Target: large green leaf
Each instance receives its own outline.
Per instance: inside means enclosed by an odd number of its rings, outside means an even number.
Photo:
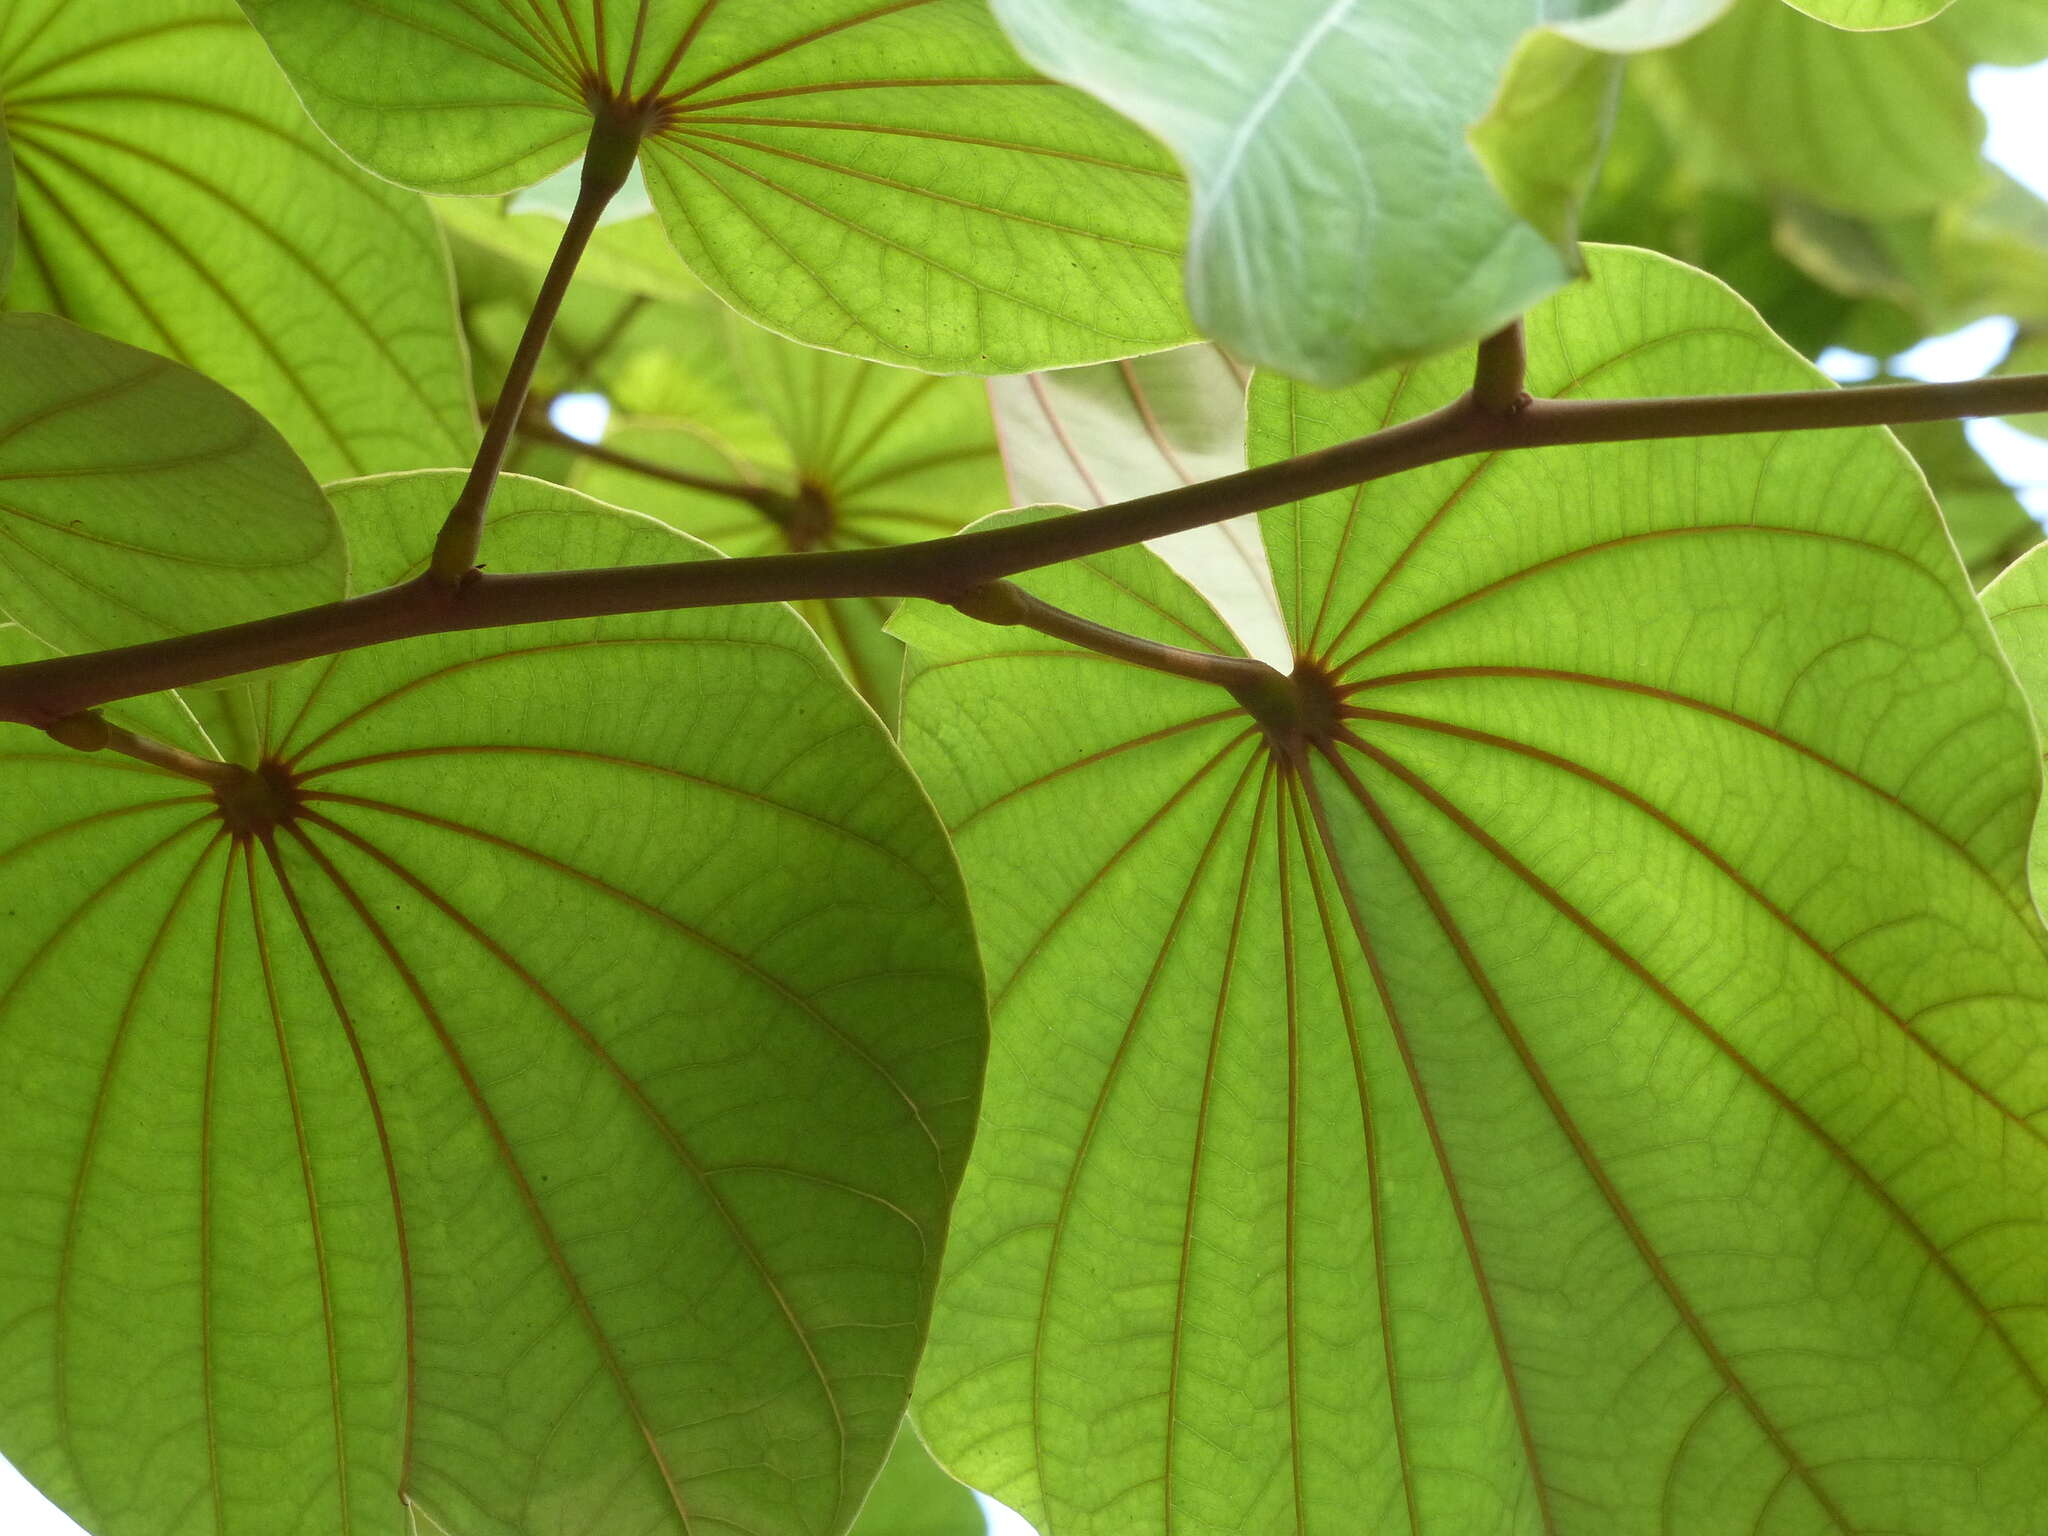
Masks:
[[[1198,345],[1114,363],[993,379],[988,385],[1014,505],[1057,504],[1091,509],[1244,470],[1244,425],[1248,370],[1214,346]],[[1283,666],[1291,655],[1256,515],[1248,515],[1148,542],[1150,546],[1216,607],[1252,655]]]
[[[885,735],[788,611],[763,606],[437,637],[354,653],[269,683],[258,714],[266,771],[225,813],[193,783],[21,734],[5,743],[7,921],[0,925],[0,1228],[0,1449],[98,1536],[597,1532],[832,1533],[850,1522],[902,1419],[955,1181],[972,1125],[982,1051],[980,981],[944,834]],[[710,552],[646,520],[516,478],[499,490],[493,569],[695,558]],[[458,482],[431,475],[359,482],[334,492],[371,581],[400,579]]]
[[[1762,185],[1844,212],[1885,218],[1921,213],[1971,197],[1987,175],[1979,154],[1985,122],[1969,96],[1967,52],[1940,23],[1888,32],[1852,33],[1824,25],[1776,0],[1741,0],[1724,19],[1675,51],[1637,61],[1647,91],[1680,99]]]
[[[467,462],[475,433],[444,248],[421,200],[357,171],[311,125],[231,0],[120,0],[116,3],[14,0],[0,11],[0,84],[20,178],[21,260],[9,301],[17,308],[48,310],[185,363],[232,387],[273,420],[316,471],[326,476]]]
[[[0,314],[0,610],[60,651],[82,651],[149,641],[330,601],[343,595],[348,560],[333,515],[317,484],[273,428],[226,389],[167,360],[93,334],[48,315]]]
[[[817,549],[869,548],[943,536],[1008,501],[986,394],[978,380],[910,372],[796,345],[709,304],[653,320],[671,345],[629,354],[608,376],[607,388],[619,409],[604,445],[625,461],[587,459],[574,470],[574,484],[603,499],[649,513],[736,556]],[[881,630],[894,603],[867,598],[808,601],[797,605],[857,686],[886,719],[894,720],[902,665],[901,646]],[[664,470],[762,490],[776,498],[773,511],[661,478]]]
[[[1186,214],[1184,186],[1159,147],[1089,98],[1035,77],[1000,34],[982,1],[694,0],[654,7],[634,0],[482,0],[454,7],[436,0],[242,0],[320,120],[344,147],[381,173],[433,192],[499,192],[534,182],[572,159],[589,133],[593,97],[654,102],[660,121],[641,152],[649,192],[671,238],[696,276],[753,319],[808,343],[940,371],[998,372],[1126,355],[1187,340],[1178,264]]]
[[[2040,774],[2028,720],[1917,473],[1884,432],[1631,443],[1462,459],[1267,515],[1267,538],[1304,667],[1270,738],[1229,693],[913,604],[905,738],[966,864],[996,1010],[989,1083],[920,1390],[919,1422],[943,1463],[1051,1532],[1721,1533],[1905,1532],[2005,1536],[2048,1521],[2048,965],[2022,862]],[[1531,316],[1531,388],[1570,398],[1818,386],[1822,381],[1720,284],[1642,252],[1593,251],[1590,277]],[[1326,395],[1267,377],[1253,385],[1252,459],[1264,463],[1443,405],[1469,383],[1469,354]],[[1152,557],[1134,551],[1026,578],[1047,599],[1178,644],[1228,649],[1228,635]]]
[[[1428,7],[1282,0],[1251,7],[1234,0],[993,0],[997,14],[1038,68],[1095,93],[1155,133],[1178,153],[1196,190],[1188,269],[1191,308],[1202,329],[1248,360],[1320,382],[1340,383],[1387,364],[1430,354],[1498,327],[1565,279],[1570,263],[1511,212],[1465,144],[1466,129],[1485,112],[1518,40],[1536,24],[1617,16],[1600,45],[1621,48],[1669,42],[1642,18],[1720,9],[1721,0],[1461,0]]]

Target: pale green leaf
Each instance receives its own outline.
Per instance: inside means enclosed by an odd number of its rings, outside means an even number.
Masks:
[[[0,1449],[98,1536],[682,1534],[831,1535],[847,1526],[898,1431],[976,1097],[982,1050],[979,974],[943,832],[885,735],[788,611],[766,605],[441,636],[352,653],[271,682],[257,717],[283,816],[262,835],[232,835],[198,785],[19,734],[5,743],[9,920],[0,926],[0,1076],[10,1087],[0,1131]],[[494,571],[710,557],[703,546],[565,491],[514,478],[500,487],[489,544]],[[402,579],[458,483],[444,474],[362,481],[334,491],[370,583]]]
[[[971,1491],[938,1468],[913,1428],[907,1421],[853,1528],[851,1536],[984,1536],[988,1523]]]
[[[1085,509],[1128,500],[1244,470],[1245,392],[1250,373],[1220,350],[1206,344],[1103,365],[992,379],[988,383],[1013,504],[1059,504]],[[1251,654],[1276,665],[1289,665],[1291,652],[1255,514],[1149,541],[1150,546],[1214,605]]]
[[[1842,29],[1871,30],[1896,29],[1920,24],[1946,11],[1955,0],[1785,0],[1790,5],[1810,16]]]
[[[2030,723],[1919,476],[1888,434],[1873,430],[1619,444],[1460,459],[1267,515],[1268,542],[1304,666],[1301,727],[1270,740],[1230,694],[913,603],[905,738],[967,867],[996,1013],[984,1118],[957,1214],[917,1419],[942,1461],[1055,1535],[1395,1531],[1447,1536],[1902,1532],[2010,1536],[2048,1520],[2048,1124],[2048,964],[2023,865],[2041,775]],[[1530,317],[1530,387],[1568,398],[1827,386],[1720,284],[1646,253],[1593,250],[1590,276]],[[1470,383],[1471,357],[1451,355],[1339,394],[1255,381],[1253,462],[1313,449],[1446,404]],[[1022,578],[1049,600],[1180,645],[1227,650],[1230,638],[1162,565],[1136,550]]]
[[[1186,191],[1163,150],[1093,100],[1035,76],[1017,57],[980,0],[873,5],[866,0],[693,0],[654,8],[628,0],[572,0],[546,7],[510,0],[450,6],[434,0],[242,0],[322,124],[353,154],[383,175],[433,192],[501,192],[535,182],[575,157],[589,133],[591,93],[651,103],[659,122],[641,150],[649,195],[684,260],[706,284],[751,318],[809,344],[939,371],[997,372],[1128,355],[1189,339],[1178,286]]]
[[[331,601],[343,595],[348,562],[334,516],[316,482],[274,429],[228,390],[176,364],[43,314],[0,314],[0,318],[0,611],[61,651],[85,651],[154,640]]]
[[[266,414],[321,476],[468,462],[475,434],[445,250],[420,199],[357,171],[313,127],[231,0],[15,0],[0,11],[0,85],[18,166],[22,251],[9,301],[15,308],[47,310],[192,366],[232,388]]]
[[[674,344],[625,358],[608,377],[607,388],[619,409],[604,446],[626,460],[587,458],[573,471],[575,485],[602,499],[648,513],[736,555],[876,547],[944,536],[1008,501],[986,394],[979,380],[909,372],[797,345],[707,304],[660,322]],[[902,648],[880,628],[895,603],[873,598],[811,600],[797,605],[853,681],[886,719],[895,720]],[[664,479],[665,471],[769,493],[772,509]]]
[[[1467,133],[1475,153],[1507,204],[1542,234],[1576,271],[1579,214],[1591,195],[1614,120],[1625,71],[1619,54],[1674,46],[1724,14],[1733,0],[1627,0],[1604,14],[1539,29],[1525,36],[1508,62],[1495,101]]]
[[[1969,56],[1940,25],[1866,34],[1841,31],[1801,14],[1779,0],[1740,0],[1725,18],[1679,49],[1640,61],[1646,91],[1676,95],[1761,185],[1847,213],[1887,218],[1926,212],[1978,192],[1987,174],[1979,154],[1985,124],[1968,91]]]

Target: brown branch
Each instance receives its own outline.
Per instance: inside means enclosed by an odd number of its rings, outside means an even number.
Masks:
[[[1478,407],[1496,416],[1512,415],[1522,410],[1532,399],[1525,388],[1527,359],[1524,325],[1518,320],[1482,341],[1478,347],[1472,397]]]
[[[1533,402],[1510,417],[1491,416],[1467,397],[1428,415],[1328,449],[1093,511],[900,546],[539,574],[479,575],[457,589],[423,578],[373,594],[232,627],[94,654],[63,657],[0,668],[0,719],[42,727],[102,703],[420,635],[614,614],[824,597],[922,597],[949,603],[991,581],[1469,455],[1572,444],[1835,428],[2048,410],[2048,373],[1970,381],[1724,397]]]
[[[476,566],[487,509],[530,392],[532,381],[573,276],[608,204],[630,176],[645,125],[636,114],[599,111],[587,146],[578,198],[542,284],[487,424],[471,471],[438,536],[429,572],[435,582],[451,588],[470,580]]]

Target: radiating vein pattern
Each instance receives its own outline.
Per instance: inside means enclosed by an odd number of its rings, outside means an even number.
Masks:
[[[445,252],[431,217],[415,198],[356,169],[315,130],[230,0],[132,0],[117,6],[64,5],[61,0],[25,0],[0,17],[0,75],[19,180],[20,265],[7,301],[16,308],[45,310],[191,365],[240,393],[274,421],[323,478],[466,462],[474,428]]]
[[[1266,537],[1298,650],[1301,714],[1250,737],[1204,685],[1135,672],[1079,690],[1058,654],[1017,655],[958,617],[914,608],[904,740],[960,841],[997,1008],[983,1124],[956,1219],[919,1419],[940,1458],[1052,1532],[1772,1533],[2011,1532],[2048,1514],[2048,961],[2023,874],[2039,771],[2026,718],[1918,476],[1881,433],[1562,450],[1456,463],[1266,515]],[[1595,251],[1591,280],[1530,317],[1531,389],[1563,398],[1814,386],[1815,376],[1715,282],[1640,252]],[[1331,395],[1261,378],[1251,394],[1254,463],[1321,446],[1444,404],[1468,383],[1471,360],[1453,357]],[[1134,551],[1027,581],[1049,599],[1121,628],[1233,649],[1191,591]]]
[[[651,103],[656,124],[642,151],[649,195],[688,268],[742,313],[814,346],[942,372],[996,373],[1133,355],[1189,339],[1179,285],[1187,206],[1181,178],[1164,149],[1104,105],[1035,74],[1008,44],[983,0],[700,0],[660,5],[614,0],[535,5],[516,0],[243,0],[320,120],[346,148],[383,174],[433,192],[509,192],[561,167],[588,132],[588,101]]]
[[[9,755],[8,885],[46,892],[0,938],[0,1061],[14,1109],[0,1121],[6,1253],[0,1260],[0,1392],[11,1460],[106,1536],[444,1529],[464,1533],[822,1533],[844,1528],[898,1432],[976,1102],[982,1050],[979,972],[943,835],[883,733],[792,615],[766,612],[569,626],[345,657],[272,683],[258,710],[264,773],[246,797],[194,797],[189,780],[101,769],[59,749]],[[493,562],[602,564],[705,552],[655,523],[516,478],[504,486]],[[359,567],[388,582],[406,574],[405,534],[456,488],[436,474],[339,488]]]

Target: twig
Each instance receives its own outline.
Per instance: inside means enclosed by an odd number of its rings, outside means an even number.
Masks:
[[[519,422],[518,432],[520,437],[568,451],[597,463],[605,464],[652,480],[711,495],[730,498],[748,504],[779,526],[787,526],[790,519],[788,498],[767,487],[700,476],[566,434],[531,410]]]
[[[438,536],[429,572],[431,580],[451,589],[470,579],[476,565],[487,508],[530,391],[532,380],[574,273],[608,204],[630,175],[645,124],[634,113],[599,111],[586,150],[579,195],[535,302],[489,419],[472,469]]]
[[[113,751],[173,774],[216,786],[232,786],[247,776],[247,770],[232,764],[205,758],[113,725],[95,711],[82,711],[50,724],[46,732],[59,743],[83,752]]]
[[[2048,373],[1966,381],[1723,397],[1565,401],[1538,399],[1510,417],[1491,416],[1467,396],[1427,416],[1324,450],[1093,511],[899,546],[537,574],[479,575],[457,590],[425,577],[376,593],[254,622],[100,653],[63,657],[0,668],[0,719],[42,727],[99,704],[420,635],[616,614],[826,597],[922,597],[948,603],[991,581],[1465,456],[1570,444],[1838,428],[2048,410]]]
[[[1101,625],[1047,603],[1008,581],[997,581],[975,589],[955,600],[952,606],[971,617],[993,625],[1021,626],[1148,669],[1232,689],[1269,686],[1281,676],[1264,661],[1202,652],[1154,641]]]

